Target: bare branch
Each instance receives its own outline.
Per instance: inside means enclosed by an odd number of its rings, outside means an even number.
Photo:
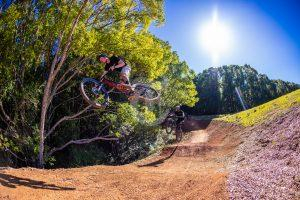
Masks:
[[[93,13],[86,21],[85,24],[88,26],[94,25],[97,21],[99,16],[101,13],[105,8],[106,7],[111,5],[116,1],[111,1],[111,2],[103,4],[98,8],[98,12]],[[94,18],[93,22],[88,23],[90,22],[89,21],[93,18]],[[94,13],[94,17],[93,15]]]
[[[93,106],[91,105],[88,106],[84,109],[73,115],[67,116],[66,116],[62,118],[57,122],[54,125],[47,133],[46,135],[45,133],[45,138],[46,138],[51,134],[52,134],[54,130],[55,130],[57,126],[61,124],[63,122],[69,120],[71,120],[77,117],[85,112],[90,108]]]
[[[96,137],[99,137],[102,132],[110,126],[113,124],[110,123],[108,124],[102,128],[100,132],[98,133]],[[104,137],[105,137],[105,136],[104,135]]]
[[[78,73],[78,71],[74,71],[73,74],[68,77],[67,80],[66,80],[62,83],[56,88],[56,91],[60,89],[65,85],[71,80],[75,77],[73,76],[76,76]]]
[[[53,77],[57,77],[56,76],[60,70],[65,61],[67,57],[67,54],[70,48],[74,31],[82,14],[83,10],[85,7],[88,1],[89,0],[85,0],[78,13],[74,21],[73,22],[71,29],[69,33],[69,35],[64,49],[59,63],[58,64],[58,65],[53,73]]]
[[[118,138],[114,138],[105,136],[99,136],[103,131],[111,125],[112,124],[108,124],[100,131],[96,137],[83,139],[76,140],[72,140],[68,142],[60,147],[56,147],[52,148],[46,156],[46,158],[50,157],[52,154],[63,149],[72,144],[86,144],[99,140],[111,141],[114,140],[119,140]]]
[[[4,117],[4,119],[2,118],[7,125],[12,124],[14,125],[14,123],[9,116],[10,115],[7,115],[6,111],[4,109],[2,101],[0,101],[0,110],[2,113]]]
[[[0,119],[8,126],[10,126],[9,122],[0,114]]]
[[[56,109],[62,105],[66,103],[75,99],[79,98],[81,95],[80,94],[76,96],[63,101],[63,102],[57,105],[53,108],[50,109],[52,110],[51,115],[50,113],[48,119],[50,120]]]
[[[75,59],[70,65],[68,69],[67,68],[66,72],[64,72],[60,79],[59,79],[54,87],[54,90],[53,91],[57,90],[58,86],[59,87],[61,83],[65,78],[67,74],[73,70],[76,72],[76,68],[80,65],[83,64],[81,63],[87,59],[85,58],[78,57],[80,58]],[[77,64],[76,66],[74,65]],[[78,63],[79,61],[79,64]]]
[[[51,97],[52,98],[57,95],[72,87],[78,83],[74,83],[72,84],[67,87],[66,87],[63,89],[59,91],[56,91],[56,93],[52,94]]]
[[[98,113],[94,113],[84,116],[79,117],[71,119],[69,120],[78,120],[87,118],[98,115]]]
[[[58,148],[54,148],[47,154],[46,158],[47,158],[53,154],[54,152],[59,151],[63,149],[72,144],[86,144],[99,140],[107,140],[105,141],[119,140],[118,138],[114,138],[100,137],[93,137],[95,138],[86,139],[76,140],[72,140],[70,141],[64,145]]]
[[[53,92],[52,90],[50,97],[52,102],[53,97],[64,91],[74,85],[74,84],[69,86],[69,87],[66,88],[58,92],[57,90],[61,89],[64,85],[68,83],[72,78],[75,78],[73,77],[79,73],[76,71],[69,77],[68,78],[65,82],[64,82],[59,85],[57,85],[53,88]]]
[[[8,148],[6,146],[4,150],[4,151],[8,152],[16,158],[22,161],[26,162],[26,159],[23,159],[18,156]]]
[[[69,88],[73,86],[74,86],[74,84],[69,86],[66,88],[58,92],[59,88],[60,89],[72,80],[79,72],[77,69],[77,68],[79,69],[78,65],[81,65],[86,59],[87,58],[79,58],[72,62],[71,67],[64,73],[60,79],[55,85],[53,88],[49,99],[51,99],[49,103],[50,104],[55,96],[63,92]],[[68,73],[70,72],[73,71],[72,75],[71,75],[63,82],[62,82],[65,78]],[[75,68],[75,63],[77,63],[78,64]],[[81,62],[79,64],[77,62]]]

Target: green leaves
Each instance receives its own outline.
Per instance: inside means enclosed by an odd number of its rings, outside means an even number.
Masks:
[[[150,84],[162,93],[161,105],[167,108],[180,104],[192,105],[197,101],[195,87],[192,80],[194,75],[185,62],[180,62],[176,53],[172,52],[170,45],[148,32],[149,26],[153,23],[158,26],[164,22],[163,0],[140,0],[66,1],[56,0],[52,1],[24,1],[12,4],[0,17],[0,85],[1,99],[14,124],[10,128],[0,120],[0,130],[4,129],[7,139],[18,147],[15,151],[34,159],[38,152],[39,134],[40,130],[36,127],[45,127],[45,133],[58,121],[66,115],[71,115],[83,106],[78,89],[78,82],[82,78],[75,74],[72,78],[72,73],[79,69],[85,76],[96,77],[103,72],[103,66],[95,61],[96,55],[102,53],[113,54],[124,57],[127,63],[132,69],[131,78],[135,80],[142,80]],[[119,135],[133,133],[141,133],[140,138],[146,129],[152,126],[158,118],[157,109],[151,110],[147,107],[140,106],[134,107],[127,103],[115,103],[116,111],[98,114],[98,120],[92,121],[87,119],[69,122],[66,126],[60,125],[54,134],[46,138],[45,153],[53,147],[61,145],[69,139],[82,138],[82,132],[96,133],[107,123],[111,123],[110,134]],[[44,126],[39,126],[41,113],[46,113]],[[42,105],[42,96],[48,97],[49,105]],[[66,82],[63,87],[55,91],[56,84]],[[48,82],[50,96],[45,95],[45,86]],[[58,72],[54,77],[52,68]],[[54,59],[57,53],[58,62]],[[53,164],[55,160],[47,160]],[[45,108],[47,112],[40,112]]]

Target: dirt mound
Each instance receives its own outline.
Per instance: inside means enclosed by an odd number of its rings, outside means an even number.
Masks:
[[[208,155],[212,156],[215,154],[228,154],[240,143],[238,131],[242,129],[240,126],[235,125],[220,121],[210,121],[208,120],[202,121],[191,119],[186,121],[184,125],[184,130],[193,130],[188,132],[185,140],[178,144],[168,146],[163,149],[160,155],[163,156],[170,155],[180,157],[202,157]],[[194,129],[199,128],[199,127],[203,128],[195,131]]]
[[[163,149],[161,153],[162,156],[164,156],[172,154],[172,156],[184,157],[199,156],[203,156],[206,154],[212,152],[210,151],[214,151],[218,150],[218,147],[215,147],[204,144],[201,144],[197,145],[185,145],[169,146]]]
[[[243,139],[244,143],[237,150],[229,178],[229,185],[230,197],[233,199],[240,199],[244,198],[251,199],[300,199],[300,114],[300,107],[294,107],[283,115],[278,117],[273,120],[247,130],[243,134]]]
[[[151,199],[155,200],[160,199],[204,199],[216,199],[220,200],[229,198],[226,181],[228,174],[227,166],[230,157],[234,152],[235,147],[239,144],[235,131],[239,131],[239,127],[233,126],[229,124],[220,122],[190,120],[185,125],[185,130],[193,130],[186,134],[186,139],[182,143],[169,146],[164,149],[160,155],[152,156],[140,161],[124,166],[98,166],[68,169],[44,170],[30,168],[16,169],[4,169],[0,170],[0,199],[28,199],[32,200],[41,199],[103,199],[107,200],[118,199]],[[233,137],[235,142],[230,142]],[[201,131],[196,129],[201,127]]]
[[[203,130],[205,129],[211,124],[212,120],[196,120],[198,119],[188,118],[190,119],[186,120],[182,127],[183,131],[186,132],[197,130]]]

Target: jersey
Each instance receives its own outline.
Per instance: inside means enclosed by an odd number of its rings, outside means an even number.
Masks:
[[[106,63],[105,67],[105,71],[107,71],[113,66],[118,65],[118,64],[121,59],[120,57],[116,56],[113,55],[113,56],[109,58],[110,62],[108,63]],[[126,65],[125,61],[124,60],[125,65],[122,67],[115,69],[117,71],[121,72],[123,67],[127,66]],[[122,60],[123,62],[123,59]]]

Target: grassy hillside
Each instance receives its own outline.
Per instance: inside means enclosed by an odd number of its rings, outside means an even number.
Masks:
[[[231,115],[228,115],[215,119],[238,124],[245,126],[250,126],[261,123],[275,114],[276,115],[278,115],[282,113],[289,108],[295,106],[300,106],[300,89],[299,89],[295,91],[268,102],[259,106],[253,108],[248,110],[244,111]]]

